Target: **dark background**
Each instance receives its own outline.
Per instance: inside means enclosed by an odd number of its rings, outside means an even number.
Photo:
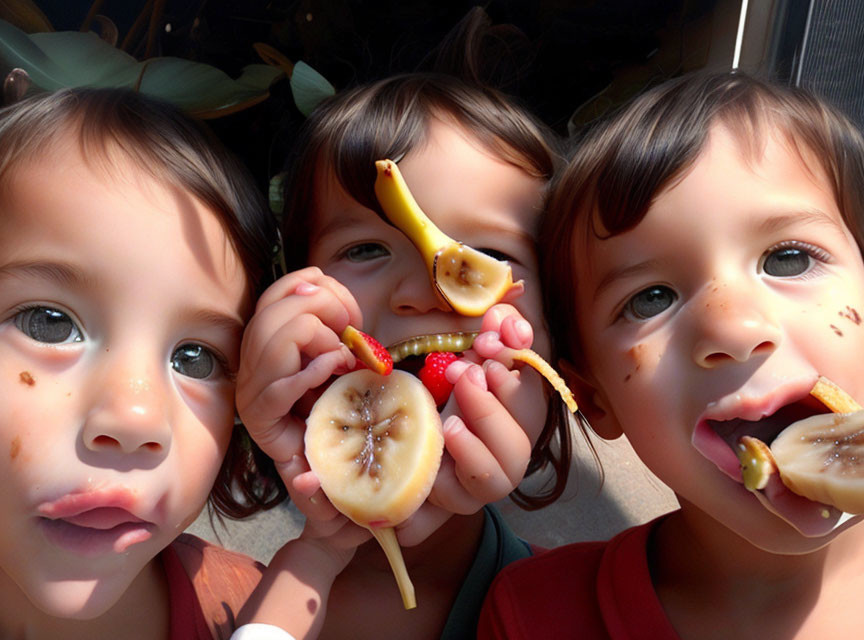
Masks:
[[[494,27],[488,40],[483,70],[486,81],[515,97],[563,136],[654,82],[707,64],[719,24],[734,24],[739,3],[720,0],[539,0],[535,1],[495,0],[481,4]],[[252,45],[257,42],[269,43],[293,61],[303,60],[325,76],[337,90],[398,72],[428,67],[430,53],[477,2],[431,2],[380,0],[158,0],[160,26],[152,55],[178,56],[214,65],[235,78],[246,64],[262,62]],[[245,111],[209,121],[223,141],[246,162],[262,186],[280,169],[294,132],[303,119],[294,104],[287,81],[280,81],[272,87],[270,99]],[[78,30],[94,7],[94,2],[75,0],[41,0],[36,3],[57,30]],[[141,12],[154,4],[139,0],[102,0],[94,9],[113,20],[122,41]],[[146,51],[146,27],[127,51],[140,58]]]

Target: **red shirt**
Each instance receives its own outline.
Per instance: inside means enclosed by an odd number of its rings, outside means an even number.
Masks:
[[[489,591],[480,616],[477,636],[482,640],[504,638],[558,640],[625,639],[680,640],[665,614],[651,582],[647,559],[647,541],[658,520],[626,530],[607,542],[588,542],[571,544],[513,563],[501,571]]]
[[[170,640],[227,640],[235,628],[236,615],[262,577],[263,565],[245,555],[226,550],[189,534],[183,534],[163,551],[161,555],[168,583],[170,603]]]

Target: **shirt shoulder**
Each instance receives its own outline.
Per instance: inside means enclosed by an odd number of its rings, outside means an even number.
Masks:
[[[577,638],[601,638],[603,626],[596,595],[597,574],[607,542],[584,542],[559,547],[513,563],[503,569],[492,584],[481,612],[478,636],[481,640],[496,638],[524,639],[541,637],[550,639]]]
[[[247,555],[222,548],[190,534],[182,534],[170,545],[191,581],[205,618],[213,633],[213,637],[221,640],[229,638],[236,627],[236,616],[260,581],[265,566]]]

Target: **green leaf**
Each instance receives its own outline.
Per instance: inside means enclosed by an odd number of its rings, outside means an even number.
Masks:
[[[115,87],[136,88],[145,94],[171,102],[198,117],[214,117],[234,112],[266,99],[272,83],[284,74],[279,68],[266,65],[248,65],[238,79],[233,79],[222,71],[209,65],[174,57],[153,58],[142,62],[105,42],[93,33],[61,32],[26,34],[7,22],[0,21],[0,66],[4,76],[13,68],[19,67],[27,71],[34,85],[42,90],[51,91],[66,87]]]
[[[290,81],[291,89],[296,106],[304,116],[308,116],[321,101],[335,94],[335,88],[319,73],[303,61],[298,61],[295,65]]]

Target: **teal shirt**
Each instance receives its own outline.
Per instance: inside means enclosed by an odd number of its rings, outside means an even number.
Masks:
[[[481,541],[473,563],[462,585],[449,615],[441,637],[442,640],[474,640],[480,611],[487,592],[494,578],[503,567],[512,562],[532,555],[532,550],[526,542],[517,537],[494,507],[487,505],[484,509],[485,519]]]

